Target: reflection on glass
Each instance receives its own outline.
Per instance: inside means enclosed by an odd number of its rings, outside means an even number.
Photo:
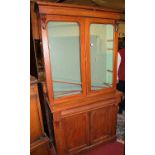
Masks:
[[[53,84],[54,98],[76,94],[77,94],[81,93],[82,89],[81,82],[80,59],[80,42],[79,31],[79,27],[78,23],[70,22],[49,22],[48,25],[48,36],[50,53],[51,65]]]
[[[91,63],[91,90],[97,90],[112,87],[113,75],[113,39],[114,41],[113,34],[113,25],[107,24],[91,24],[90,29],[90,33],[91,37],[90,42]]]

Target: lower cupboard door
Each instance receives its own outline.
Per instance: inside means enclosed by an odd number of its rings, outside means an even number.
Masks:
[[[62,120],[63,130],[65,142],[68,154],[73,153],[71,152],[76,152],[76,151],[81,149],[87,146],[88,144],[88,126],[88,114],[86,113],[81,113],[83,114],[78,114],[67,117],[64,117]]]
[[[116,130],[117,107],[116,105],[109,105],[102,108],[98,109],[92,111],[90,115],[90,129],[91,144],[97,143],[104,140],[109,139],[115,136]]]

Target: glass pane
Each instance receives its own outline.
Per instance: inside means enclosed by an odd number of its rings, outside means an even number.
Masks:
[[[90,29],[90,33],[91,37],[90,41],[91,62],[91,90],[97,90],[112,87],[113,77],[113,43],[114,37],[113,39],[114,34],[113,29],[113,25],[107,24],[91,24]]]
[[[70,95],[77,94],[81,93],[82,89],[81,81],[80,60],[80,42],[79,31],[79,27],[78,23],[70,22],[49,22],[48,25],[48,36],[50,53],[51,65],[52,74],[53,82],[54,98],[58,98],[58,97]]]

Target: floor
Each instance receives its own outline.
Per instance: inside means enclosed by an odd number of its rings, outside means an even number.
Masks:
[[[96,148],[86,152],[82,153],[79,154],[81,155],[124,155],[125,153],[125,149],[124,147],[125,145],[119,142],[114,142],[112,143],[101,145],[97,147]],[[54,150],[51,149],[51,155],[56,155],[56,152],[55,154]]]
[[[117,142],[113,142],[115,143],[105,144],[97,147],[93,150],[89,150],[91,151],[81,154],[82,155],[124,155],[124,149],[125,151],[124,146],[124,144]]]

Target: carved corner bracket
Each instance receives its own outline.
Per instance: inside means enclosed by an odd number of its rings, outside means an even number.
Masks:
[[[42,14],[40,16],[41,23],[41,27],[44,29],[46,29],[47,22],[46,21],[47,17],[46,19],[46,15]]]

